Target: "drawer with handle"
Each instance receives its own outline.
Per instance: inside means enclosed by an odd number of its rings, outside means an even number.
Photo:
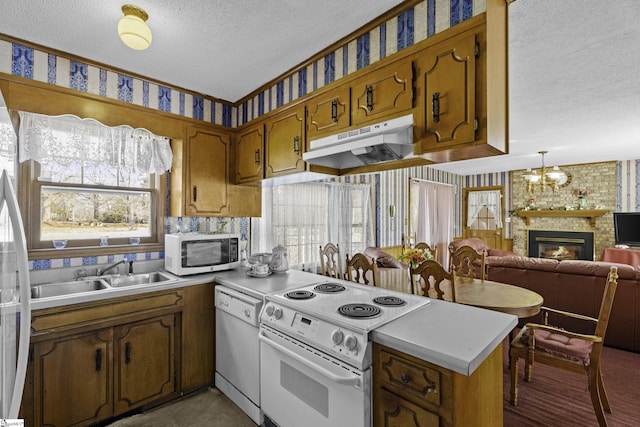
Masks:
[[[381,351],[376,372],[380,375],[380,381],[384,384],[386,388],[392,391],[398,391],[408,393],[418,398],[436,405],[440,405],[441,388],[440,386],[441,380],[439,371],[409,360],[397,355],[385,351]]]

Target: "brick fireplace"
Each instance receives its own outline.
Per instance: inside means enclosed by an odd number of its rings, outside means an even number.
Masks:
[[[572,259],[579,260],[594,260],[594,233],[590,232],[582,232],[535,230],[529,230],[528,239],[528,256],[539,258],[548,258],[562,260]]]
[[[511,217],[511,230],[505,230],[506,235],[512,238],[514,252],[525,257],[528,253],[529,231],[536,230],[556,230],[593,233],[595,256],[598,260],[604,249],[615,245],[612,212],[616,210],[618,166],[616,162],[598,163],[560,166],[562,170],[572,175],[572,181],[567,185],[560,187],[557,192],[549,191],[531,193],[527,192],[525,180],[522,175],[527,171],[513,171],[509,186],[511,191],[510,204],[509,209],[517,210],[529,205],[533,198],[536,208],[545,210],[552,209],[564,210],[568,208],[577,209],[578,199],[575,195],[576,188],[587,188],[591,193],[588,197],[587,203],[589,208],[601,207],[610,211],[606,215],[596,218],[595,225],[590,222],[588,218],[567,216],[531,217],[529,223],[523,218],[515,215]],[[505,195],[509,195],[509,191],[505,190]]]

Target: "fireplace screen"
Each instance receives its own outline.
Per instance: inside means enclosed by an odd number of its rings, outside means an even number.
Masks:
[[[571,259],[578,260],[594,260],[593,233],[583,232],[574,232],[552,231],[530,230],[529,235],[528,255],[532,257],[565,260]]]

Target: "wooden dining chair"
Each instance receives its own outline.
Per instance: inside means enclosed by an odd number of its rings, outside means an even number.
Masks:
[[[340,279],[344,279],[340,257],[340,250],[338,244],[328,243],[323,247],[321,245],[319,250],[320,254],[321,274],[330,277]]]
[[[434,246],[431,246],[424,242],[420,242],[415,245],[415,249],[428,250],[431,254],[433,259],[437,261],[437,246],[433,245]]]
[[[450,249],[450,266],[455,274],[460,277],[477,278],[476,273],[480,276],[480,279],[485,280],[486,273],[485,258],[485,251],[481,250],[480,252],[476,251],[473,247],[464,245],[454,250]]]
[[[416,268],[410,267],[411,281],[412,289],[414,293],[430,297],[435,293],[435,298],[455,302],[455,276],[451,270],[447,271],[441,264],[434,260],[426,260],[417,266]],[[449,283],[449,292],[444,291],[443,284]],[[434,292],[430,291],[432,284]]]
[[[543,324],[528,323],[513,340],[510,347],[511,395],[511,404],[517,406],[518,391],[517,387],[518,359],[522,357],[525,361],[524,380],[531,382],[533,362],[540,363],[585,375],[587,375],[591,401],[600,426],[606,426],[607,422],[603,411],[611,414],[611,407],[604,387],[600,363],[602,350],[611,310],[617,286],[617,267],[612,266],[608,275],[599,312],[598,318],[542,307]],[[548,325],[548,313],[581,320],[595,325],[595,332],[591,335],[573,332]]]
[[[379,281],[376,260],[369,257],[361,253],[355,253],[351,259],[347,253],[346,258],[346,279],[349,281],[353,281],[357,283],[363,283],[369,285],[377,286]]]

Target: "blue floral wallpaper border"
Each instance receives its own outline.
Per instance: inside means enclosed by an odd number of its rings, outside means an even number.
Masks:
[[[425,0],[407,9],[352,41],[341,46],[302,69],[284,76],[271,87],[259,93],[236,107],[233,102],[215,99],[215,93],[205,96],[141,79],[45,51],[0,39],[0,72],[57,85],[170,113],[229,127],[236,127],[373,63],[486,11],[486,0]]]

